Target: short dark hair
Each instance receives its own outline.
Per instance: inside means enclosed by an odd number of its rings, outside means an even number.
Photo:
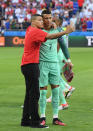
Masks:
[[[43,10],[41,15],[46,14],[51,14],[51,10],[50,12],[48,9],[44,9],[46,10]]]
[[[31,23],[33,19],[34,20],[35,20],[37,16],[38,18],[38,16],[42,17],[43,16],[39,14],[35,14],[31,16]]]

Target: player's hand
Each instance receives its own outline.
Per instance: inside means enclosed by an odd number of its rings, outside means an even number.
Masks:
[[[70,67],[72,69],[74,65],[73,66],[72,62],[67,62],[67,63]]]
[[[63,60],[63,63],[68,64],[66,65],[70,65],[69,66],[72,70],[73,65],[74,66],[69,58],[67,61]]]
[[[63,68],[63,72],[64,76],[67,81],[67,82],[71,82],[74,76],[74,72],[73,74],[72,69],[69,65],[70,64],[65,63],[64,67]]]
[[[67,33],[65,34],[68,34],[75,31],[75,27],[73,23],[71,21],[70,25],[68,25],[65,32]]]

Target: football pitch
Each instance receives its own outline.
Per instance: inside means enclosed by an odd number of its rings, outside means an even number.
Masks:
[[[76,88],[75,92],[72,95],[67,101],[68,102],[70,106],[69,106],[68,110],[63,110],[59,111],[59,118],[64,121],[64,122],[68,125],[64,127],[62,126],[56,126],[52,125],[52,108],[51,103],[47,104],[46,114],[47,118],[47,125],[49,125],[49,129],[35,129],[27,127],[21,127],[20,125],[22,110],[21,105],[23,104],[25,89],[25,85],[23,75],[21,74],[20,67],[21,59],[23,51],[23,47],[15,48],[11,47],[11,48],[4,47],[0,47],[0,131],[35,131],[39,130],[56,131],[93,131],[93,48],[69,48],[69,49],[71,56],[72,62],[74,65],[73,69],[74,73],[74,78],[72,82],[69,84]],[[50,88],[49,86],[47,97],[50,96],[51,92]]]

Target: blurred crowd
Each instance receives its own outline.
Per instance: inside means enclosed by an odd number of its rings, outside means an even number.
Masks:
[[[31,23],[31,16],[36,13],[41,14],[42,10],[46,8],[47,8],[52,11],[53,19],[60,17],[63,19],[63,23],[62,26],[64,27],[68,25],[72,20],[76,26],[76,30],[88,31],[92,31],[93,29],[93,0],[4,0],[0,0],[0,31],[3,36],[4,31],[7,30],[25,30]]]

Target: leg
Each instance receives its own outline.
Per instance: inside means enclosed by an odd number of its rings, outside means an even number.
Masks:
[[[41,124],[44,125],[46,124],[46,117],[45,113],[46,107],[46,98],[47,90],[47,86],[42,88],[41,86],[40,91],[40,106],[41,120]]]
[[[38,109],[38,102],[40,93],[39,92],[39,83],[38,79],[39,75],[39,69],[37,63],[36,65],[34,64],[29,65],[31,64],[28,65],[23,67],[22,66],[22,71],[24,75],[26,83],[26,93],[24,102],[23,115],[22,120],[24,120],[30,118],[31,118],[31,121],[33,125],[35,125],[39,124],[40,116],[39,118]]]
[[[68,103],[66,101],[63,89],[62,85],[60,85],[59,96],[61,104],[59,107],[59,110],[67,109],[68,107]]]
[[[31,118],[31,120],[33,124],[38,124],[40,120],[40,118],[38,112],[38,103],[40,95],[39,86],[39,73],[37,69],[36,72],[37,73],[33,73],[31,81],[31,87],[29,92],[30,94],[29,95],[30,99],[29,97],[29,101],[30,109],[29,107]]]
[[[64,79],[63,81],[61,74],[60,77],[60,91],[59,95],[61,106],[63,103],[63,105],[67,104],[65,97],[65,93],[64,95],[66,89],[65,88]]]
[[[62,104],[66,104],[67,103],[65,98],[64,91],[61,89],[63,88],[60,84],[59,95],[60,103]]]
[[[71,86],[66,82],[64,81],[65,90],[64,91],[66,92],[65,95],[66,93],[65,98],[70,98],[70,97],[74,91],[75,89],[75,88]]]
[[[52,91],[52,100],[53,114],[53,118],[58,118],[58,113],[59,99],[59,86],[55,85],[57,86],[51,85]]]
[[[30,122],[26,122],[30,120],[29,107],[29,92],[28,83],[27,83],[25,75],[24,75],[26,71],[26,67],[21,67],[21,70],[25,78],[26,90],[25,94],[24,105],[22,117],[22,120],[21,125],[23,123],[27,123],[25,122],[29,123]]]
[[[41,117],[45,117],[46,104],[46,97],[47,91],[47,87],[43,87],[43,89],[41,86],[40,91],[40,109]]]
[[[57,84],[56,86],[52,85],[51,88],[52,86],[52,99],[53,113],[53,124],[56,125],[65,126],[66,124],[62,122],[62,121],[58,119],[58,113],[59,99],[59,86]]]
[[[45,114],[46,106],[46,101],[47,87],[46,85],[48,85],[48,79],[49,67],[48,69],[49,66],[47,62],[40,62],[39,66],[40,70],[40,76],[39,80],[40,92],[40,107],[41,119],[41,123],[44,124],[45,124],[45,116],[46,118]]]

